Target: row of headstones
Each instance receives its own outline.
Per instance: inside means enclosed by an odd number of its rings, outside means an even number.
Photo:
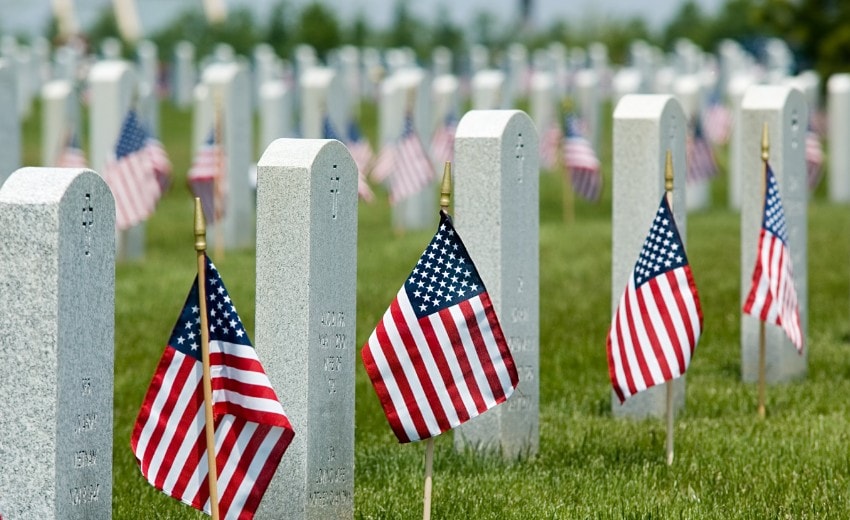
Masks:
[[[0,428],[0,513],[12,518],[107,518],[111,517],[113,408],[115,215],[112,194],[99,176],[89,170],[26,168],[15,173],[0,190],[0,304],[5,313],[0,326]],[[260,508],[260,517],[353,518],[355,324],[356,320],[357,170],[348,150],[335,140],[282,139],[270,144],[258,165],[256,347],[297,433]],[[457,226],[486,283],[520,373],[519,387],[507,403],[461,427],[454,437],[456,447],[501,452],[507,459],[537,453],[539,442],[539,296],[537,135],[530,117],[519,111],[471,111],[460,121],[456,143],[454,204]],[[612,310],[616,305],[664,187],[663,160],[671,150],[675,174],[673,207],[681,231],[686,229],[684,109],[671,95],[633,95],[620,101],[614,115],[614,170]],[[806,203],[801,142],[804,133],[791,117],[807,114],[801,92],[784,87],[754,87],[745,97],[743,125],[751,139],[743,155],[751,175],[745,178],[741,233],[741,300],[747,296],[748,266],[753,265],[762,204],[759,134],[766,122],[773,142],[771,163],[782,190],[804,332],[807,322]],[[779,330],[768,329],[767,380],[782,381],[805,375],[807,364]],[[649,389],[620,406],[612,393],[614,415],[635,417],[663,415],[664,393]],[[742,374],[745,381],[755,380],[756,322],[750,316],[741,316]],[[684,406],[684,380],[677,381],[677,406]],[[348,258],[348,262],[327,262],[326,258]]]

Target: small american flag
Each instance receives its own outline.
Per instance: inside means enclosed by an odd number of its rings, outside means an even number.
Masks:
[[[294,436],[293,429],[266,375],[226,289],[213,263],[206,258],[207,310],[210,330],[209,343],[212,380],[220,518],[252,518],[284,452]],[[131,439],[131,447],[143,475],[155,488],[197,509],[210,512],[203,394],[198,280],[196,278],[151,382],[135,424]]]
[[[807,173],[807,184],[810,192],[815,190],[822,178],[822,167],[824,159],[824,153],[820,138],[817,133],[810,129],[807,133],[805,143],[805,157]]]
[[[457,128],[457,118],[453,112],[447,114],[442,123],[435,131],[432,137],[430,148],[430,152],[431,156],[436,163],[441,165],[447,162],[452,162],[454,154],[454,141]]]
[[[602,188],[602,176],[600,170],[600,162],[590,143],[582,134],[580,130],[580,123],[577,117],[573,115],[567,115],[565,119],[565,130],[563,157],[566,168],[570,171],[573,188],[578,194],[587,200],[595,202],[599,200]]]
[[[56,161],[56,166],[64,168],[88,168],[84,153],[80,145],[79,141],[75,132],[69,132],[66,142]]]
[[[540,142],[540,164],[544,169],[553,170],[558,166],[558,160],[561,149],[561,145],[563,140],[563,134],[558,121],[553,121],[543,133]]]
[[[374,195],[366,180],[365,173],[368,166],[372,159],[373,153],[370,145],[362,136],[359,129],[353,120],[349,126],[348,141],[344,141],[335,130],[332,122],[329,116],[325,116],[323,120],[323,135],[325,139],[334,139],[343,142],[348,149],[358,169],[358,195],[366,201],[370,202],[374,199]]]
[[[681,376],[687,369],[702,330],[703,318],[697,290],[679,233],[665,195],[657,211],[633,271],[613,317],[607,340],[607,354],[610,380],[621,403],[627,398],[643,390]]]
[[[394,144],[388,144],[382,147],[375,161],[370,175],[373,182],[378,183],[383,183],[392,175],[395,164],[396,157],[396,152]]]
[[[713,99],[705,110],[703,115],[704,131],[708,141],[716,145],[722,145],[727,143],[731,134],[731,129],[733,120],[731,111],[718,99]]]
[[[756,263],[753,273],[752,286],[743,307],[743,312],[757,317],[763,321],[780,325],[800,353],[803,348],[803,338],[799,318],[798,300],[795,289],[784,213],[777,181],[769,165],[766,169],[766,185],[762,224],[759,239]]]
[[[216,138],[216,132],[213,128],[205,142],[197,152],[187,176],[187,180],[194,196],[200,198],[205,218],[208,223],[215,223],[224,215],[225,209],[224,174],[224,161],[223,152]]]
[[[148,137],[146,141],[146,146],[154,173],[159,184],[162,193],[170,186],[172,171],[172,164],[161,141],[148,132]]]
[[[712,178],[717,172],[717,168],[714,157],[713,151],[710,144],[705,138],[703,133],[701,120],[698,117],[693,123],[691,134],[687,137],[686,148],[687,170],[687,181],[690,183],[697,183],[706,181]]]
[[[149,153],[146,147],[147,133],[141,125],[135,112],[130,110],[124,120],[114,155],[106,164],[104,175],[106,181],[113,193],[116,204],[116,227],[120,230],[125,230],[144,220],[152,213],[161,194],[161,190],[152,166]]]
[[[437,232],[362,349],[362,359],[392,429],[401,443],[429,438],[455,427],[505,401],[513,392],[519,381],[515,365],[491,302],[482,281],[449,216],[443,211]]]
[[[403,134],[395,145],[395,158],[393,171],[389,181],[390,203],[393,205],[414,195],[422,190],[436,178],[436,173],[419,137],[414,128],[412,116],[408,113],[405,119]]]

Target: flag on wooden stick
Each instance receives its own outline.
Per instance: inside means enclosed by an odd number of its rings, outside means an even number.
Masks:
[[[107,162],[104,173],[105,180],[114,194],[116,205],[116,227],[120,230],[124,230],[146,219],[152,213],[161,194],[161,188],[152,167],[149,151],[146,146],[148,135],[140,123],[134,110],[130,110],[124,119],[114,154]]]
[[[613,317],[607,340],[607,351],[609,374],[615,392],[621,402],[640,391],[678,377],[685,373],[701,333],[703,320],[697,290],[677,227],[665,195],[662,199],[625,290]]]
[[[824,159],[824,153],[822,143],[819,135],[810,128],[807,132],[805,143],[805,158],[807,173],[807,184],[810,192],[815,190],[822,178],[822,167]]]
[[[219,506],[222,518],[252,518],[284,453],[294,436],[294,432],[250,341],[233,303],[215,266],[206,257],[206,287],[215,431],[216,464],[218,479]],[[131,439],[131,447],[143,475],[155,488],[199,510],[210,512],[209,488],[207,484],[208,465],[206,451],[204,400],[202,385],[201,339],[199,305],[199,282],[196,278],[153,377],[135,424]]]
[[[688,183],[695,183],[707,181],[717,174],[717,168],[713,152],[711,145],[705,137],[700,119],[696,118],[693,122],[691,130],[686,141],[687,177]]]
[[[803,338],[799,317],[799,310],[793,275],[785,218],[777,181],[769,165],[766,168],[765,193],[762,223],[758,245],[756,264],[753,272],[751,288],[743,307],[743,312],[757,317],[761,320],[781,326],[788,337],[802,354]]]
[[[517,370],[485,287],[449,216],[442,211],[438,230],[361,351],[362,359],[392,429],[401,443],[430,438],[459,425],[504,401],[512,394],[518,383]]]
[[[224,187],[224,162],[223,151],[217,140],[217,132],[212,128],[205,142],[197,152],[187,176],[187,180],[194,196],[200,198],[206,222],[211,224],[216,222],[224,216],[225,210],[226,195]]]
[[[438,165],[453,161],[454,151],[454,143],[457,126],[457,118],[453,112],[449,112],[445,117],[443,121],[435,131],[431,139],[430,152],[432,158]]]
[[[600,170],[600,162],[590,142],[583,134],[580,128],[579,119],[574,114],[570,114],[565,117],[565,130],[563,154],[565,167],[569,169],[573,188],[578,194],[587,200],[594,202],[598,200],[601,194],[602,186],[602,176]]]

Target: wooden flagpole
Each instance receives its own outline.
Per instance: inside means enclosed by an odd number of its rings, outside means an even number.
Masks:
[[[425,455],[425,475],[423,505],[423,520],[430,520],[431,504],[433,463],[434,443],[434,437],[430,437],[426,442]],[[440,206],[442,211],[448,212],[451,201],[451,189],[452,185],[451,172],[451,162],[445,162],[444,171],[441,184]]]
[[[666,461],[668,466],[672,465],[674,456],[674,412],[673,399],[674,395],[673,388],[673,379],[665,381],[666,395]],[[673,204],[673,179],[672,156],[671,151],[667,149],[665,164],[665,195],[672,214]],[[671,213],[670,219],[675,219]]]
[[[203,385],[205,416],[205,431],[208,465],[208,480],[211,511],[212,520],[219,520],[219,509],[217,485],[217,470],[215,450],[214,423],[210,366],[209,339],[209,328],[206,304],[206,277],[205,273],[206,255],[206,225],[200,198],[195,197],[194,219],[195,247],[197,254],[198,280],[198,289],[201,337],[203,376]]]
[[[765,333],[765,324],[764,320],[759,320],[758,387],[758,415],[760,419],[765,419],[766,415],[766,356]],[[764,197],[762,206],[763,210],[766,199],[766,187],[767,169],[769,153],[768,125],[766,121],[763,125],[761,148],[762,170],[762,179],[761,183],[762,191]]]

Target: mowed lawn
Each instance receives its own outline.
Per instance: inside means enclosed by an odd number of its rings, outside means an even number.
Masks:
[[[599,206],[577,201],[575,223],[565,226],[562,217],[562,182],[556,174],[541,176],[540,287],[540,451],[533,459],[513,461],[454,452],[449,433],[436,441],[432,517],[490,519],[585,518],[784,518],[847,517],[850,487],[848,400],[850,390],[850,207],[827,204],[821,185],[809,209],[809,374],[802,381],[768,387],[768,419],[756,419],[755,385],[740,382],[740,254],[739,217],[725,207],[725,173],[714,183],[714,209],[689,215],[686,245],[704,310],[704,332],[687,375],[687,405],[676,421],[676,459],[671,468],[664,463],[664,425],[656,420],[637,422],[612,418],[604,342],[611,316],[610,125],[607,121],[603,154],[607,191]],[[175,182],[148,225],[147,255],[143,262],[118,264],[116,271],[114,485],[113,510],[115,519],[203,517],[199,513],[154,490],[141,477],[129,448],[130,432],[145,391],[195,274],[190,198],[184,179],[190,161],[191,115],[163,103],[161,135],[175,165]],[[423,444],[399,445],[390,430],[357,355],[355,504],[356,518],[415,518],[422,514]],[[380,188],[377,203],[360,205],[358,237],[357,349],[363,344],[430,238],[431,231],[395,235],[391,228],[385,194]],[[248,330],[254,331],[254,251],[229,251],[216,261]],[[24,126],[24,163],[39,163],[38,106]],[[367,107],[367,133],[374,135],[374,111]]]

